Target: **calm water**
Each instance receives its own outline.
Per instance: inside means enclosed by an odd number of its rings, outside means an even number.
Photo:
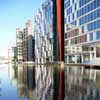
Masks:
[[[70,68],[65,66],[64,70],[59,69],[59,66],[55,65],[56,66],[22,66],[18,66],[18,70],[15,71],[11,65],[0,65],[0,100],[58,100],[61,96],[62,98],[62,100],[100,100],[100,70],[90,69],[85,69],[82,67],[79,68],[75,67],[70,67]],[[61,95],[58,94],[61,93]],[[63,81],[60,81],[61,80]]]

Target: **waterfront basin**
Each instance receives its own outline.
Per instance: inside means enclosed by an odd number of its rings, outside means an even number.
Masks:
[[[60,65],[42,65],[32,66],[24,65],[26,66],[21,65],[17,66],[17,70],[14,70],[14,68],[11,64],[7,65],[8,64],[2,65],[4,64],[0,65],[0,100],[60,100],[58,99],[67,100],[100,100],[100,70],[98,69],[93,69],[91,68],[87,69],[83,67],[78,67],[73,66],[73,67],[64,65],[63,69],[60,68]],[[60,93],[62,94],[59,94]]]

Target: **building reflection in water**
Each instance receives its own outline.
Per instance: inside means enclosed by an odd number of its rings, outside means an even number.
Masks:
[[[22,66],[23,67],[18,67],[18,94],[19,98],[27,98],[29,100],[35,100],[35,71],[34,67]]]
[[[58,65],[52,66],[46,66],[41,65],[35,66],[31,66],[25,65],[27,66],[18,66],[18,71],[17,69],[18,74],[17,75],[17,80],[18,96],[21,100],[21,98],[25,98],[28,100],[58,100],[59,98],[59,93],[60,89],[59,88],[61,84],[60,83],[60,72],[59,67]],[[62,86],[63,87],[62,90],[63,94],[61,95],[63,96],[62,100],[99,100],[100,98],[100,70],[90,69],[85,69],[82,67],[71,67],[65,66],[63,70],[63,72],[62,79],[64,80]]]
[[[39,66],[37,67],[36,68],[36,100],[53,100],[53,73],[52,75],[53,72],[52,67],[43,66]]]
[[[98,70],[91,69],[77,68],[65,68],[65,73],[64,71],[66,79],[65,80],[65,99],[63,100],[99,100],[100,98],[100,71]]]
[[[17,71],[13,69],[15,68],[13,67],[14,65],[10,63],[9,62],[8,69],[8,77],[12,86],[15,87],[17,86]]]

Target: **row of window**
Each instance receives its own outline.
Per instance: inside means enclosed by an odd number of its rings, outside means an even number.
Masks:
[[[45,6],[46,5],[43,5],[46,7],[44,7],[43,11],[44,10],[45,17],[45,21],[46,19],[49,23],[52,19],[52,6],[50,2],[47,3],[49,4]]]
[[[100,38],[100,31],[97,31],[96,34],[96,40],[99,40]],[[89,40],[92,41],[93,39],[93,33],[92,31],[89,35]]]
[[[75,20],[70,24],[75,25],[77,25],[77,21]],[[67,23],[67,18],[64,18],[64,23]],[[68,18],[68,22],[70,22],[70,15]]]
[[[80,0],[79,3],[79,7],[83,6],[84,5],[90,1],[92,0]]]
[[[94,9],[95,9],[100,6],[100,1],[98,0],[96,0],[94,1],[81,9],[77,11],[77,17],[78,17],[85,14]]]
[[[100,20],[96,20],[98,21],[95,21],[87,25],[88,31],[90,31],[94,30],[98,28],[100,28]]]
[[[71,12],[72,14],[72,6],[66,10],[68,16]],[[77,8],[77,4],[75,2],[74,6],[74,10],[75,12]],[[65,9],[66,9],[66,8],[65,7]]]
[[[80,25],[88,22],[100,17],[100,9],[97,10],[85,16],[80,18],[79,23]]]
[[[65,33],[65,37],[66,39],[72,37],[77,36],[79,33],[79,29],[75,29],[69,32]]]
[[[71,40],[71,44],[74,45],[72,44],[77,44],[87,42],[87,35],[83,35],[83,36],[76,37],[72,39]]]

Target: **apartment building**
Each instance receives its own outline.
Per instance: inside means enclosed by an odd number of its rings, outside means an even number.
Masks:
[[[64,0],[64,19],[65,27],[64,35],[65,45],[64,43],[65,52],[64,57],[65,55],[65,62],[68,63],[85,63],[92,64],[90,63],[96,64],[94,63],[99,64],[100,56],[100,0]]]
[[[17,49],[18,55],[17,53],[18,57],[17,57],[19,62],[25,61],[24,62],[30,61],[34,61],[35,58],[34,53],[34,48],[35,44],[33,43],[35,43],[34,38],[34,34],[33,30],[32,21],[30,20],[28,20],[26,24],[25,28],[22,29],[22,30],[18,28],[16,31],[17,33]]]

